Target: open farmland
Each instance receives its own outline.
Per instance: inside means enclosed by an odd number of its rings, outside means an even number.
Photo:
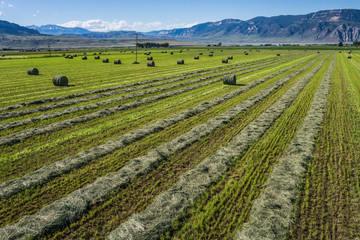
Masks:
[[[338,51],[246,49],[217,47],[207,48],[138,50],[138,64],[133,64],[135,57],[131,50],[100,52],[92,50],[64,53],[75,57],[70,59],[57,52],[50,57],[43,53],[24,55],[15,54],[0,59],[1,102],[0,111],[0,239],[235,239],[360,239],[360,55],[354,50],[350,60],[347,53]],[[55,75],[66,75],[70,84],[64,87],[54,86],[52,80]],[[222,79],[229,75],[237,75],[236,85],[224,85]],[[27,68],[39,68],[39,75],[27,75]],[[148,61],[155,61],[155,67],[146,66]],[[120,59],[122,64],[114,64],[115,59]]]

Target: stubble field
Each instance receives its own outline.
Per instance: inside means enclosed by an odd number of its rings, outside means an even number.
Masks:
[[[49,57],[44,53],[30,54],[25,58],[11,56],[0,58],[0,239],[246,239],[360,239],[360,54],[335,51],[250,49],[216,48],[155,49],[139,50],[137,65],[132,50],[97,52],[91,50],[65,53],[78,56],[68,60],[58,52]],[[55,87],[51,79],[56,75],[66,75],[69,80],[69,87]],[[233,74],[237,76],[237,85],[223,85],[222,77]],[[38,76],[27,75],[27,68],[36,67],[40,72]],[[150,55],[155,63],[155,67],[146,66]],[[120,59],[122,64],[114,64],[114,59]],[[181,58],[185,64],[176,64]],[[108,57],[109,63],[101,62]]]

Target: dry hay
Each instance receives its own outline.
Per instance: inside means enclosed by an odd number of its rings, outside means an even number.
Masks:
[[[153,61],[149,61],[148,63],[147,61],[147,66],[150,67],[155,67],[155,62]]]
[[[236,75],[229,75],[225,76],[222,80],[223,80],[223,84],[230,85],[236,85]]]
[[[36,68],[30,68],[27,70],[27,74],[30,75],[38,75],[39,74],[39,70]]]
[[[67,86],[68,84],[68,78],[65,76],[59,75],[57,75],[53,77],[53,84],[56,86]]]

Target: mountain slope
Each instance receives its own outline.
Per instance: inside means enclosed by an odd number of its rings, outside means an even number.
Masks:
[[[243,42],[246,41],[253,41],[267,42],[265,41],[292,42],[296,41],[305,42],[352,42],[360,39],[360,10],[350,9],[345,9],[341,10],[327,10],[305,15],[289,16],[263,17],[258,17],[245,21],[233,19],[227,19],[216,22],[210,22],[197,25],[190,28],[156,31],[145,34],[158,37],[174,38],[184,40],[211,40],[209,41],[219,40]]]
[[[33,36],[40,35],[40,33],[38,31],[24,27],[21,26],[17,24],[11,23],[6,21],[0,20],[0,34],[8,34],[20,36]]]
[[[41,33],[42,34],[59,36],[60,35],[70,34],[74,35],[78,35],[90,33],[92,32],[88,30],[83,28],[72,28],[64,27],[56,25],[45,25],[41,26],[31,25],[32,26],[27,26],[27,28],[34,29]]]

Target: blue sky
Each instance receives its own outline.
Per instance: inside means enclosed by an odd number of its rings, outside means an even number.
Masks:
[[[145,31],[167,29],[191,26],[195,24],[211,21],[216,21],[228,18],[234,18],[243,20],[247,20],[257,16],[265,16],[288,15],[305,14],[321,10],[351,8],[360,9],[360,0],[304,0],[300,1],[294,0],[256,0],[252,1],[238,0],[179,0],[175,1],[165,0],[65,0],[0,0],[0,19],[26,26],[31,25],[38,25],[55,24],[70,27],[83,27],[95,31],[128,30]]]

